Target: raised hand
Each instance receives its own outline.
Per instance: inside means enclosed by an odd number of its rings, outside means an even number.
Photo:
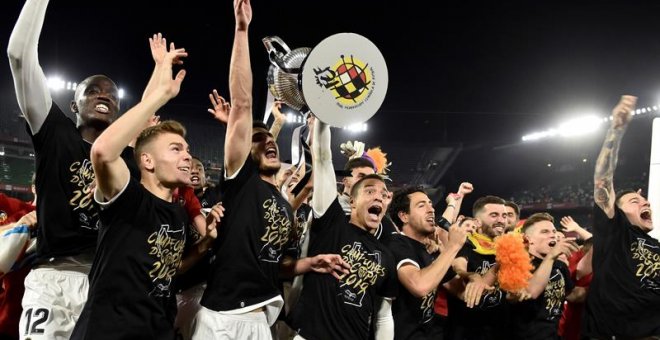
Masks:
[[[637,97],[628,95],[623,95],[620,100],[618,104],[613,108],[612,115],[613,118],[612,123],[612,127],[616,129],[620,129],[626,126],[630,121],[632,116],[632,112],[635,108]]]
[[[225,101],[225,99],[218,94],[217,90],[214,89],[210,95],[209,93],[209,98],[213,107],[206,110],[210,113],[219,121],[224,124],[227,125],[229,113],[230,112],[231,106],[229,102]]]
[[[186,73],[183,69],[179,71],[173,79],[173,74],[172,65],[182,58],[187,57],[188,55],[184,48],[176,49],[173,43],[170,44],[170,49],[166,54],[163,60],[162,69],[157,77],[157,89],[162,90],[169,100],[179,94],[181,85]]]
[[[473,190],[473,186],[471,183],[467,182],[464,182],[459,185],[458,196],[459,194],[462,198],[463,197],[468,194],[470,194]]]
[[[149,43],[152,56],[156,65],[161,65],[167,53],[167,40],[163,37],[161,33],[156,33],[149,39]]]
[[[572,232],[576,231],[581,228],[579,224],[573,220],[571,216],[566,216],[561,218],[560,223],[566,232]]]
[[[234,0],[234,8],[236,23],[236,30],[244,31],[247,30],[252,18],[252,10],[250,0]]]
[[[274,101],[271,108],[271,111],[273,115],[275,121],[281,122],[283,123],[286,119],[286,117],[282,114],[281,110],[282,102],[280,101]]]

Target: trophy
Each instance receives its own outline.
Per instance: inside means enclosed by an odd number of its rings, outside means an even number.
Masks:
[[[263,38],[271,63],[267,79],[269,90],[274,97],[282,101],[288,106],[304,113],[310,111],[322,121],[336,127],[341,127],[364,122],[373,116],[381,106],[387,92],[388,72],[383,56],[375,45],[365,37],[352,33],[341,33],[330,36],[313,48],[299,48],[292,50],[277,36]]]

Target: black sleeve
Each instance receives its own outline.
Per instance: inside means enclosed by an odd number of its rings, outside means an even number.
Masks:
[[[385,267],[386,273],[383,283],[380,287],[378,294],[383,297],[390,298],[396,298],[398,295],[399,285],[398,276],[392,253],[385,251],[383,253],[383,266]]]
[[[473,248],[469,240],[466,240],[466,241],[463,246],[459,251],[456,256],[456,258],[462,257],[466,259],[469,263],[470,255],[471,254]]]
[[[566,295],[570,294],[573,289],[574,289],[575,285],[571,277],[570,272],[568,266],[564,263],[560,261],[558,261],[559,266],[559,270],[560,270],[565,281],[565,293]]]
[[[33,136],[28,125],[27,130],[32,139],[34,146],[37,151],[43,148],[50,148],[55,147],[59,143],[66,141],[65,139],[57,138],[63,134],[70,134],[72,131],[78,133],[72,120],[67,117],[57,105],[54,101],[50,110],[38,132]]]
[[[121,157],[125,162],[128,168],[130,173],[130,177],[135,179],[139,182],[141,178],[141,174],[137,162],[135,158],[134,149],[133,147],[128,146],[121,152]]]
[[[323,215],[318,218],[315,216],[312,222],[310,233],[310,235],[314,235],[318,234],[323,233],[333,228],[339,227],[339,224],[345,225],[347,218],[338,200],[339,199],[335,199],[328,208]]]
[[[101,203],[101,216],[104,217],[104,222],[112,224],[113,221],[121,220],[133,222],[135,218],[140,210],[139,208],[145,195],[145,190],[139,182],[133,178],[130,178],[127,186],[121,193],[108,203]]]
[[[233,178],[227,179],[223,176],[221,183],[221,191],[223,196],[227,195],[231,197],[237,194],[252,176],[258,175],[258,167],[249,155],[245,162],[239,171],[235,173]]]
[[[422,269],[418,259],[415,255],[414,250],[408,241],[404,239],[407,236],[397,235],[393,235],[386,243],[386,245],[393,255],[395,268],[398,270],[402,264],[407,263],[414,263],[418,268]]]

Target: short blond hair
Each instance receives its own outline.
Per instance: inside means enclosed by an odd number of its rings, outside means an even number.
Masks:
[[[184,126],[180,123],[176,121],[172,120],[166,120],[154,126],[149,127],[143,130],[138,137],[136,141],[135,148],[135,153],[136,161],[140,164],[140,155],[145,146],[152,142],[157,137],[162,134],[169,133],[177,134],[185,138],[186,130]]]

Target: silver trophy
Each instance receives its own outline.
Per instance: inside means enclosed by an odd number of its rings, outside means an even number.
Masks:
[[[271,64],[268,73],[267,81],[269,90],[275,98],[282,101],[288,106],[299,111],[307,111],[307,107],[302,93],[301,84],[302,65],[312,49],[311,48],[303,47],[292,50],[278,36],[267,37],[262,39],[268,53]]]
[[[364,122],[374,115],[384,101],[388,82],[388,73],[384,58],[376,46],[365,37],[352,33],[339,33],[326,38],[313,48],[302,47],[292,50],[277,36],[267,37],[262,40],[268,52],[271,63],[267,79],[269,90],[274,97],[282,101],[288,106],[303,113],[311,111],[322,121],[336,127],[341,127]]]

